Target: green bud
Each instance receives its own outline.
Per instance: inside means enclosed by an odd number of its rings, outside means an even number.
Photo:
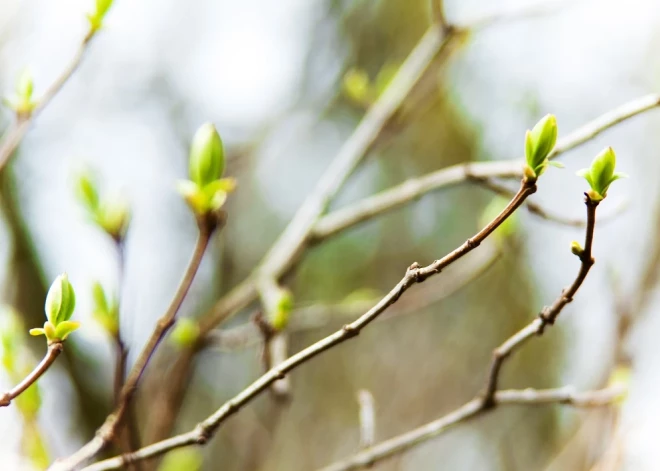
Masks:
[[[184,448],[175,450],[167,454],[158,467],[158,471],[178,471],[182,470],[191,471],[200,471],[202,468],[203,461],[201,452],[197,449],[193,448]]]
[[[31,103],[34,89],[34,85],[32,76],[29,70],[26,69],[19,77],[16,86],[16,93],[20,100],[26,103]]]
[[[83,204],[90,213],[96,213],[100,205],[100,201],[96,182],[90,172],[86,171],[79,174],[76,180],[75,185],[76,195],[81,204]]]
[[[615,172],[616,162],[616,155],[611,147],[607,147],[594,158],[590,167],[578,171],[577,175],[583,177],[590,185],[591,189],[588,193],[591,200],[598,202],[605,198],[610,185],[618,179],[627,177],[625,173]]]
[[[348,98],[358,104],[365,105],[369,105],[373,99],[370,81],[367,73],[363,70],[355,69],[350,69],[345,75],[343,79],[343,89]]]
[[[181,318],[177,320],[171,335],[170,339],[175,345],[182,348],[186,348],[194,345],[199,337],[200,332],[198,323],[194,320],[189,318]]]
[[[113,0],[96,0],[95,5],[95,11],[87,15],[90,25],[92,32],[98,31],[103,25],[103,21],[108,11],[112,5]]]
[[[531,131],[527,130],[525,138],[525,146],[526,164],[528,168],[527,172],[537,178],[542,174],[550,163],[547,158],[555,146],[557,138],[557,125],[555,115],[548,114],[541,119],[534,127]]]
[[[189,170],[191,180],[201,188],[221,177],[224,171],[225,166],[223,144],[219,135],[212,123],[206,123],[199,128],[195,135],[191,144]]]
[[[115,240],[121,240],[126,232],[130,218],[128,206],[123,202],[119,200],[111,201],[107,201],[100,207],[98,209],[96,213],[96,221],[103,230]]]
[[[268,320],[273,328],[278,331],[285,329],[288,324],[291,312],[294,305],[293,295],[289,290],[274,284],[269,284],[267,288],[263,291],[262,298],[267,316]]]
[[[572,241],[571,244],[571,252],[575,255],[579,257],[583,255],[584,250],[580,244],[580,243],[576,241]]]
[[[103,288],[100,283],[95,282],[92,287],[94,306],[92,315],[95,320],[101,324],[108,333],[113,337],[117,336],[119,329],[119,316],[117,303],[109,301]]]
[[[50,323],[56,327],[59,323],[70,320],[75,307],[75,293],[66,273],[58,276],[52,284],[48,292],[45,304],[46,315]]]

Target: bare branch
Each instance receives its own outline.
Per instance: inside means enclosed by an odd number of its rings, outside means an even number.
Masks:
[[[389,457],[396,455],[438,436],[453,426],[485,413],[489,410],[482,407],[481,399],[475,398],[441,418],[403,434],[375,445],[348,458],[321,469],[321,471],[345,471],[365,468]],[[572,392],[572,388],[563,387],[558,389],[538,390],[531,389],[519,390],[504,390],[496,392],[495,399],[498,405],[529,405],[533,406],[553,404],[561,404],[583,408],[587,408],[607,406],[618,400],[625,391],[619,387],[615,387],[592,391],[578,393]],[[95,468],[95,471],[116,468]]]
[[[32,372],[25,377],[21,382],[9,391],[1,395],[0,396],[0,407],[5,407],[10,405],[11,401],[20,395],[40,378],[51,366],[59,355],[63,350],[63,346],[62,342],[54,342],[49,345],[46,354],[40,363],[34,368]]]
[[[422,284],[410,289],[414,291],[410,296],[400,300],[375,321],[380,322],[418,313],[424,308],[450,296],[470,284],[486,272],[501,256],[498,246],[486,241],[478,251],[464,258],[460,263],[452,265],[444,272]],[[287,331],[293,333],[321,328],[330,325],[341,325],[359,316],[379,301],[380,297],[363,300],[330,304],[316,304],[296,309],[292,312]],[[253,321],[226,329],[215,329],[206,336],[205,346],[225,351],[234,351],[258,345],[264,340],[261,330]]]
[[[77,69],[88,46],[98,29],[90,28],[83,39],[75,55],[65,69],[44,93],[34,110],[27,116],[21,116],[16,118],[16,120],[5,133],[0,141],[0,171],[3,169],[27,132],[32,122],[37,116],[51,101]]]

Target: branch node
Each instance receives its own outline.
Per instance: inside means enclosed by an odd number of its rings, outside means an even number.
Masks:
[[[344,332],[346,337],[349,338],[355,337],[359,334],[359,330],[350,324],[345,324],[342,328],[343,332]]]

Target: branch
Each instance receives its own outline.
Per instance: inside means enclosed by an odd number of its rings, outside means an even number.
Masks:
[[[467,420],[488,412],[490,409],[483,409],[481,398],[475,398],[457,409],[438,419],[406,433],[380,443],[348,458],[321,469],[321,471],[345,471],[366,468],[386,458],[396,455],[427,441],[441,434],[451,427]],[[601,407],[611,404],[621,397],[625,390],[619,387],[614,387],[598,390],[578,393],[572,392],[572,388],[565,387],[558,389],[537,390],[533,389],[499,391],[494,395],[498,405],[529,405],[534,406],[552,404],[561,404],[583,408]],[[95,471],[103,469],[116,469],[114,468],[95,468]]]
[[[358,390],[357,397],[359,408],[360,438],[360,447],[367,448],[374,445],[375,441],[375,435],[376,423],[374,398],[370,391],[365,389]]]
[[[380,322],[418,313],[424,308],[450,296],[470,284],[486,272],[502,256],[496,244],[488,244],[487,240],[479,252],[467,257],[459,264],[453,265],[444,273],[414,288],[414,294],[398,302],[375,321]],[[287,331],[293,333],[326,327],[330,324],[343,324],[360,315],[378,302],[380,298],[372,298],[363,300],[330,304],[316,304],[296,309],[292,312]],[[262,344],[264,335],[256,322],[250,322],[226,329],[215,329],[205,337],[205,347],[217,348],[222,351],[234,351]]]
[[[88,46],[98,29],[90,28],[83,39],[75,55],[65,69],[44,93],[35,109],[28,116],[17,116],[16,120],[5,133],[0,141],[0,171],[3,169],[27,132],[32,122],[36,117],[51,101],[77,69]]]
[[[585,279],[595,261],[592,255],[592,248],[595,225],[596,209],[599,203],[592,201],[585,193],[585,202],[587,213],[587,226],[585,232],[585,241],[583,250],[579,256],[581,264],[577,276],[571,285],[563,290],[560,296],[549,307],[545,307],[537,318],[506,341],[493,351],[493,357],[483,400],[483,406],[487,408],[495,406],[495,394],[502,364],[508,358],[519,348],[531,338],[536,335],[542,335],[546,326],[553,325],[556,319],[565,306],[570,303]]]
[[[27,376],[17,385],[9,391],[1,395],[0,396],[0,407],[5,407],[10,405],[11,401],[21,394],[39,379],[51,366],[59,355],[63,350],[63,346],[62,342],[54,342],[48,346],[47,353],[39,364],[35,367],[31,373]]]
[[[358,224],[414,201],[429,193],[473,179],[481,180],[491,178],[518,178],[522,176],[522,158],[513,160],[457,164],[428,174],[424,176],[410,179],[389,189],[363,199],[358,202],[330,213],[320,219],[315,226],[311,237],[316,243]],[[573,131],[559,140],[549,157],[553,159],[568,151],[573,149],[594,138],[606,130],[630,118],[660,106],[660,95],[652,94],[636,99],[607,112]]]
[[[122,388],[118,403],[112,414],[108,416],[106,420],[93,439],[68,458],[54,463],[50,469],[59,471],[76,469],[80,465],[93,457],[112,441],[127,410],[131,399],[136,391],[138,384],[152,356],[165,335],[175,322],[176,316],[191,286],[211,237],[215,226],[207,221],[199,220],[199,235],[190,261],[174,297],[165,313],[158,321],[155,328],[131,370]]]
[[[204,444],[213,436],[221,424],[291,371],[329,349],[358,335],[362,329],[373,321],[400,298],[402,294],[415,284],[423,282],[476,248],[510,216],[522,205],[526,198],[536,191],[536,183],[525,179],[521,183],[520,190],[504,209],[488,224],[470,239],[444,257],[422,268],[415,262],[408,268],[404,277],[394,288],[373,307],[352,323],[344,325],[340,330],[322,339],[275,366],[222,406],[206,419],[197,425],[193,431],[161,441],[130,454],[121,456],[100,462],[85,468],[87,471],[109,469],[113,469],[144,458],[158,455],[175,448],[195,444]]]

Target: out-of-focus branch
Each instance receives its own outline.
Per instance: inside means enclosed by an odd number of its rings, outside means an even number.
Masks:
[[[418,313],[424,308],[450,296],[472,283],[494,265],[501,255],[497,244],[486,241],[478,251],[463,259],[460,264],[454,264],[443,273],[411,289],[412,295],[400,300],[375,321],[380,322]],[[312,330],[335,325],[341,325],[355,318],[377,303],[380,297],[333,304],[316,304],[296,309],[292,312],[287,331],[293,333]],[[255,321],[225,329],[215,329],[206,336],[206,346],[224,351],[234,351],[258,345],[263,341],[263,333]]]
[[[522,205],[526,198],[536,191],[536,182],[525,178],[521,182],[519,191],[504,209],[480,231],[457,248],[442,258],[424,267],[415,262],[409,267],[400,282],[373,307],[352,323],[344,325],[340,330],[320,340],[292,356],[285,361],[275,366],[234,397],[228,401],[201,423],[191,432],[159,442],[130,454],[121,456],[100,462],[86,468],[89,471],[96,470],[113,469],[139,459],[154,456],[153,450],[163,453],[177,447],[205,443],[214,435],[220,425],[289,372],[320,354],[358,335],[360,331],[372,322],[389,307],[398,301],[401,296],[412,286],[438,273],[476,248]],[[145,456],[145,449],[150,451]]]
[[[105,446],[113,440],[122,420],[128,409],[131,400],[137,389],[138,384],[152,356],[165,335],[174,324],[178,312],[191,286],[202,260],[204,254],[216,226],[211,220],[199,219],[199,233],[195,247],[187,268],[176,292],[167,310],[158,321],[154,330],[141,352],[122,387],[117,406],[113,412],[106,420],[93,439],[72,455],[64,460],[58,461],[49,469],[53,471],[61,471],[77,469],[81,465],[101,451]]]
[[[403,434],[380,443],[343,460],[337,462],[322,469],[321,471],[346,471],[366,468],[382,460],[404,452],[441,434],[453,426],[485,413],[490,409],[483,409],[481,398],[475,398],[452,412],[434,421]],[[528,405],[535,406],[553,404],[562,404],[582,408],[600,407],[609,405],[616,401],[625,391],[619,387],[613,387],[599,390],[575,393],[571,388],[564,387],[558,389],[536,390],[532,389],[518,390],[500,390],[493,396],[498,405]]]
[[[20,383],[10,390],[1,395],[0,396],[0,407],[5,407],[10,405],[11,401],[20,395],[40,378],[52,365],[63,350],[63,346],[62,342],[54,342],[49,345],[46,354],[40,363],[34,368],[32,372],[25,377]]]
[[[370,391],[363,389],[358,391],[357,396],[359,407],[360,439],[360,447],[367,448],[374,445],[375,441],[375,432],[376,424],[374,398]]]
[[[17,116],[15,121],[5,133],[0,141],[0,171],[3,169],[27,132],[32,122],[37,116],[51,101],[77,69],[88,46],[98,30],[91,26],[83,39],[75,55],[65,69],[56,79],[45,92],[37,104],[36,108],[27,115],[23,115]]]

